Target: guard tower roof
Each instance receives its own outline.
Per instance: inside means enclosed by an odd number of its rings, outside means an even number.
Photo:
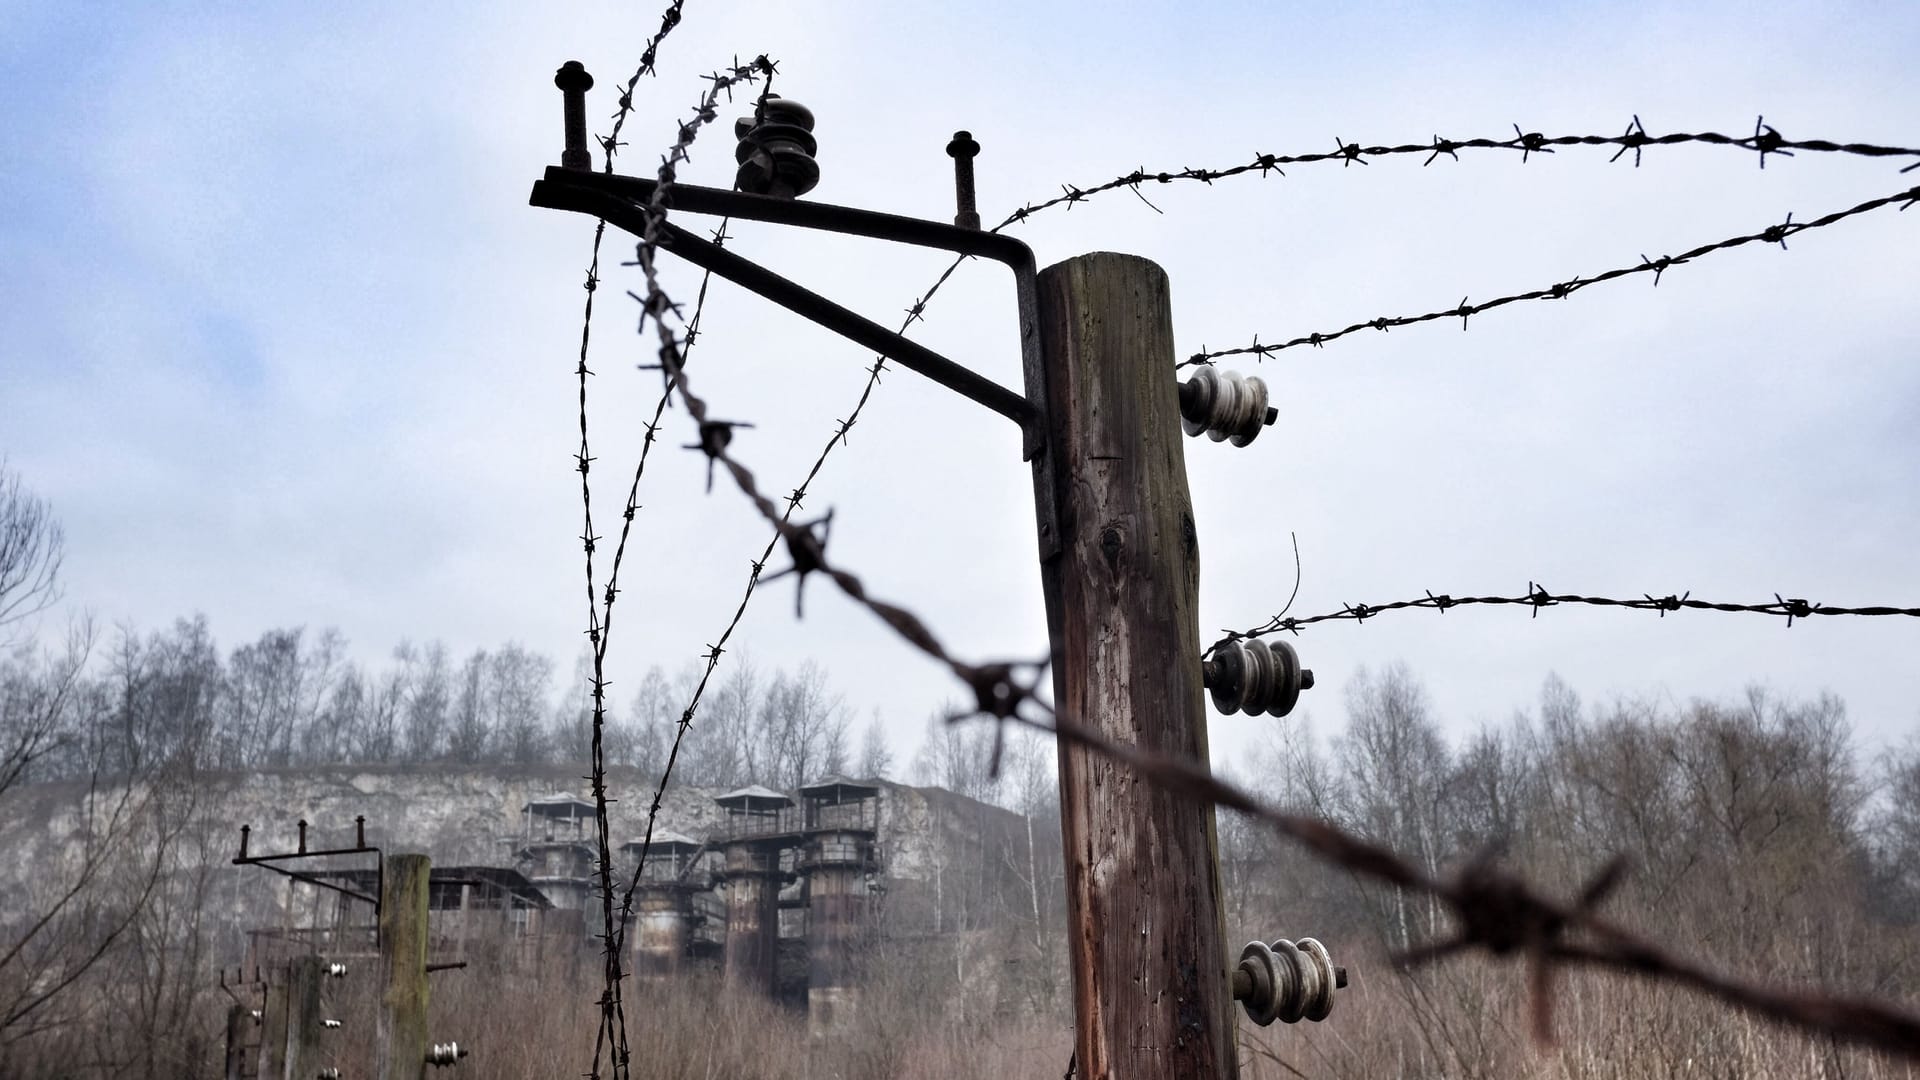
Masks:
[[[586,816],[594,812],[594,804],[584,799],[568,794],[554,794],[533,799],[523,806],[522,812],[544,817],[568,818]]]
[[[751,785],[716,797],[715,802],[721,806],[731,810],[757,811],[782,809],[793,806],[793,800],[786,795],[759,785]]]
[[[662,830],[655,833],[650,844],[646,845],[648,854],[675,854],[693,851],[700,847],[701,843],[682,834],[668,830]],[[644,842],[638,838],[621,845],[623,851],[639,852]]]
[[[811,799],[835,801],[870,798],[879,795],[879,787],[872,783],[857,781],[840,774],[833,774],[799,788],[799,794]]]

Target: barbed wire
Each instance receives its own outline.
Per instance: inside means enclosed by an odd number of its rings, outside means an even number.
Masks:
[[[617,560],[624,552],[642,469],[657,434],[659,420],[675,389],[679,364],[684,361],[684,345],[680,345],[643,443],[642,453],[625,511],[615,567],[606,589],[604,615],[595,610],[591,561],[598,537],[593,534],[589,509],[583,542],[588,570],[590,619],[588,633],[595,657],[592,687],[591,782],[595,806],[599,888],[603,918],[604,987],[599,1003],[601,1014],[589,1076],[598,1079],[602,1054],[609,1052],[614,1080],[630,1075],[631,1049],[627,1037],[624,1011],[622,947],[638,870],[616,920],[604,761],[605,676],[603,663],[616,592]],[[701,127],[717,116],[719,95],[731,97],[734,87],[774,75],[775,64],[762,54],[745,65],[736,62],[726,71],[705,76],[710,84],[689,119],[681,122],[674,143],[664,155],[656,174],[658,185],[645,207],[646,223],[636,250],[636,261],[647,275],[649,292],[643,311],[654,315],[665,331],[664,317],[673,306],[659,289],[653,266],[667,194]],[[592,461],[585,444],[586,395],[583,375],[581,395],[582,451],[577,462],[584,484]],[[639,862],[644,866],[661,798],[656,796],[639,853]],[[659,784],[664,793],[671,766]],[[703,306],[707,279],[702,280],[701,301]],[[689,329],[697,333],[697,313]]]
[[[1340,610],[1304,617],[1277,615],[1257,626],[1243,631],[1225,631],[1223,642],[1252,639],[1283,632],[1296,633],[1306,626],[1335,621],[1363,622],[1386,612],[1417,609],[1444,611],[1457,607],[1480,605],[1529,607],[1536,618],[1541,609],[1563,605],[1584,605],[1656,612],[1660,615],[1685,610],[1760,614],[1785,618],[1789,627],[1794,620],[1820,616],[1887,616],[1920,617],[1920,607],[1830,605],[1775,594],[1772,602],[1748,603],[1718,602],[1692,598],[1691,591],[1660,596],[1648,593],[1634,599],[1552,593],[1539,584],[1530,582],[1526,593],[1512,596],[1458,596],[1428,592],[1424,596],[1379,604],[1345,604]]]
[[[708,453],[787,542],[793,565],[781,575],[825,574],[846,595],[891,626],[906,642],[942,664],[975,694],[975,708],[950,720],[992,716],[998,736],[1008,722],[1047,732],[1116,760],[1169,791],[1248,814],[1306,847],[1314,855],[1374,880],[1430,896],[1446,904],[1457,927],[1452,937],[1401,954],[1400,962],[1415,966],[1475,948],[1497,957],[1520,955],[1529,963],[1535,1037],[1551,1038],[1552,977],[1560,965],[1584,965],[1620,974],[1670,982],[1797,1028],[1920,1058],[1920,1018],[1873,1000],[1779,989],[1714,971],[1600,917],[1597,907],[1625,876],[1626,862],[1616,858],[1594,876],[1571,903],[1550,898],[1532,884],[1482,858],[1447,880],[1427,874],[1386,849],[1323,820],[1284,812],[1213,776],[1205,765],[1121,744],[1054,710],[1037,696],[1037,680],[1047,661],[970,664],[951,655],[919,617],[901,606],[874,599],[857,575],[829,564],[823,540],[809,527],[787,523],[746,466],[720,445]],[[691,416],[703,424],[711,410],[682,380],[679,390]]]
[[[597,137],[604,154],[604,171],[609,174],[614,173],[614,159],[622,142],[618,139],[622,129],[633,108],[633,94],[638,82],[643,76],[656,75],[656,59],[659,45],[680,23],[684,0],[670,0],[661,17],[660,26],[643,48],[638,65],[620,92],[610,135]]]
[[[1696,247],[1674,256],[1649,259],[1642,255],[1640,264],[1611,269],[1589,277],[1575,277],[1560,283],[1479,303],[1469,303],[1465,296],[1456,307],[1408,316],[1374,317],[1334,331],[1310,333],[1279,343],[1261,343],[1257,335],[1250,345],[1214,351],[1203,348],[1175,367],[1209,364],[1222,357],[1252,354],[1262,360],[1274,353],[1304,345],[1319,346],[1365,329],[1384,330],[1446,318],[1461,318],[1463,331],[1470,316],[1517,302],[1550,299],[1563,299],[1588,286],[1637,274],[1652,273],[1656,287],[1663,272],[1708,254],[1756,242],[1777,243],[1785,250],[1785,240],[1802,232],[1823,227],[1900,202],[1902,211],[1920,199],[1920,185],[1807,221],[1794,222],[1790,213],[1785,221],[1759,231]]]
[[[848,597],[878,617],[910,645],[940,663],[975,694],[974,708],[949,720],[986,716],[996,721],[995,765],[1007,722],[1045,731],[1122,763],[1166,790],[1250,815],[1306,847],[1313,855],[1377,881],[1434,897],[1448,907],[1456,926],[1452,937],[1401,954],[1402,964],[1419,965],[1475,948],[1497,957],[1520,955],[1529,963],[1534,1034],[1541,1040],[1551,1040],[1552,978],[1560,966],[1584,965],[1620,974],[1670,982],[1800,1029],[1920,1058],[1920,1018],[1868,999],[1783,990],[1716,972],[1612,923],[1597,914],[1600,903],[1625,876],[1626,860],[1616,858],[1592,877],[1573,903],[1557,900],[1488,859],[1476,860],[1447,880],[1425,873],[1385,848],[1320,819],[1287,813],[1212,775],[1205,764],[1147,751],[1113,740],[1047,705],[1036,693],[1048,659],[971,664],[952,655],[922,619],[904,607],[874,598],[858,575],[830,564],[817,524],[793,524],[758,487],[756,476],[721,443],[703,439],[698,448],[721,467],[786,542],[792,565],[767,580],[793,575],[799,590],[810,574],[822,573]],[[704,427],[712,422],[710,405],[687,384],[674,337],[663,329],[661,355],[693,420]]]
[[[966,717],[989,716],[996,721],[996,741],[1008,722],[1034,727],[1119,761],[1171,791],[1250,814],[1327,860],[1376,880],[1432,896],[1446,904],[1458,928],[1452,937],[1402,955],[1403,963],[1419,964],[1473,948],[1498,956],[1523,955],[1530,967],[1535,1035],[1550,1037],[1553,974],[1560,966],[1578,964],[1682,985],[1744,1009],[1806,1030],[1920,1057],[1920,1019],[1875,1001],[1779,990],[1716,973],[1602,919],[1596,909],[1624,875],[1625,863],[1616,859],[1594,876],[1573,903],[1555,900],[1487,860],[1474,862],[1448,880],[1428,875],[1391,852],[1324,821],[1285,813],[1212,776],[1203,764],[1150,753],[1110,740],[1068,716],[1058,715],[1037,694],[1048,660],[970,663],[952,655],[922,619],[902,606],[876,599],[858,576],[829,562],[824,528],[833,515],[805,524],[791,520],[814,475],[864,407],[885,365],[877,360],[859,401],[782,511],[759,487],[756,476],[728,449],[737,421],[715,420],[708,403],[689,386],[684,367],[687,339],[676,335],[667,320],[680,314],[659,285],[655,264],[658,209],[675,164],[672,155],[662,167],[652,215],[635,253],[647,281],[639,329],[652,317],[660,338],[659,357],[667,394],[679,393],[700,435],[692,446],[723,470],[775,531],[761,559],[755,561],[742,600],[725,633],[730,635],[759,583],[794,576],[797,607],[807,576],[822,574],[916,649],[938,662],[975,693],[975,707]],[[619,950],[614,947],[608,963],[611,1011],[623,1027],[615,1074],[625,1073],[624,1014],[618,1008]],[[771,576],[762,573],[777,542],[785,542],[791,565]],[[1759,611],[1766,604],[1724,608],[1688,597],[1673,599],[1677,606]],[[645,850],[671,768],[671,756],[649,815]],[[1871,609],[1841,609],[1806,604],[1805,614],[1880,613]],[[1547,604],[1534,601],[1536,586],[1521,602],[1542,605],[1595,599],[1547,596]],[[922,316],[930,292],[909,309],[907,326]],[[672,754],[693,717],[692,704],[682,717]],[[1616,606],[1656,606],[1668,603],[1648,597]],[[1831,220],[1789,227],[1772,241]],[[709,676],[725,638],[709,648]],[[622,928],[609,917],[609,939]],[[701,122],[711,118],[711,93]],[[1799,609],[1772,613],[1801,617]],[[1730,243],[1690,253],[1672,263]],[[1864,212],[1868,205],[1830,219]],[[1776,598],[1778,606],[1803,603]]]
[[[1853,1042],[1913,1058],[1920,1058],[1920,1017],[1872,999],[1780,988],[1718,972],[1603,918],[1597,908],[1626,876],[1628,861],[1617,856],[1591,877],[1573,901],[1559,901],[1487,857],[1473,860],[1447,879],[1428,874],[1386,848],[1345,831],[1327,820],[1285,812],[1212,775],[1204,764],[1153,753],[1111,739],[1067,717],[1056,715],[1051,723],[1020,714],[1009,719],[1118,760],[1167,791],[1246,814],[1305,847],[1313,855],[1375,881],[1434,898],[1447,907],[1455,927],[1451,937],[1400,953],[1396,959],[1403,966],[1419,966],[1475,948],[1497,958],[1518,957],[1528,964],[1533,1035],[1544,1044],[1552,1041],[1553,978],[1561,966],[1581,966],[1681,986],[1808,1033]]]
[[[1636,114],[1621,135],[1549,135],[1524,131],[1515,123],[1513,138],[1446,139],[1436,134],[1429,142],[1392,145],[1364,145],[1335,137],[1336,150],[1288,154],[1256,153],[1249,162],[1218,169],[1195,168],[1161,171],[1138,169],[1091,186],[1062,185],[1062,194],[1039,202],[1030,202],[1015,210],[994,232],[1053,207],[1077,205],[1103,193],[1126,188],[1159,212],[1140,192],[1141,185],[1198,182],[1209,186],[1216,181],[1253,173],[1262,179],[1271,174],[1285,175],[1283,167],[1337,161],[1344,167],[1369,164],[1369,158],[1418,154],[1428,155],[1423,168],[1444,154],[1457,161],[1461,150],[1520,151],[1524,164],[1534,154],[1554,153],[1556,148],[1576,146],[1618,147],[1610,163],[1632,150],[1636,169],[1646,147],[1689,143],[1731,147],[1756,153],[1762,169],[1768,154],[1791,157],[1796,150],[1873,157],[1913,157],[1916,161],[1899,170],[1904,173],[1920,167],[1920,149],[1861,143],[1844,143],[1823,139],[1789,140],[1758,117],[1753,135],[1736,137],[1715,132],[1648,134]]]
[[[593,780],[599,838],[600,876],[603,893],[611,889],[604,778],[605,650],[604,622],[610,623],[620,561],[636,507],[638,489],[650,442],[643,448],[623,515],[623,527],[606,591],[606,612],[604,617],[596,605],[596,580],[593,561],[596,539],[593,523],[590,466],[593,461],[587,408],[592,319],[600,277],[601,253],[607,225],[605,219],[597,219],[593,232],[589,265],[584,286],[586,292],[577,364],[580,444],[575,456],[575,467],[580,477],[583,513],[584,574],[592,657],[590,770]],[[659,46],[680,22],[684,0],[671,0],[663,12],[659,28],[647,42],[634,71],[620,93],[610,134],[596,137],[603,151],[604,172],[611,175],[621,142],[619,136],[633,108],[633,92],[642,76],[655,74]],[[597,1028],[592,1075],[598,1077],[598,1064],[612,1016],[603,1011],[601,1027]]]

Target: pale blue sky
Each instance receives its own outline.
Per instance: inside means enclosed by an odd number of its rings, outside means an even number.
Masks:
[[[371,659],[403,637],[442,637],[460,651],[516,638],[569,662],[581,630],[572,363],[590,223],[525,206],[528,185],[560,150],[556,65],[578,57],[596,74],[596,131],[659,16],[650,5],[585,5],[557,20],[531,5],[11,5],[0,46],[9,121],[0,127],[0,448],[67,522],[70,607],[149,627],[201,610],[228,647],[279,624],[336,625]],[[1292,589],[1287,531],[1298,531],[1307,570],[1297,614],[1433,591],[1518,593],[1532,577],[1558,591],[1763,600],[1776,590],[1834,603],[1920,603],[1912,552],[1920,520],[1919,217],[1885,211],[1772,248],[1752,247],[1570,299],[1360,338],[1266,362],[1284,419],[1249,449],[1188,443],[1204,559],[1202,636],[1264,619]],[[1899,4],[1345,6],[1335,14],[1270,5],[726,4],[691,1],[629,128],[628,170],[648,169],[715,65],[763,51],[781,60],[780,90],[817,110],[824,181],[812,198],[944,218],[952,212],[946,137],[961,126],[977,134],[983,214],[1140,167],[1223,166],[1272,153],[1511,132],[1614,133],[1637,111],[1651,130],[1749,131],[1758,112],[1788,135],[1920,145],[1920,13]],[[1532,161],[1483,153],[1424,169],[1408,158],[1147,192],[1164,216],[1120,192],[1021,231],[1045,263],[1096,248],[1146,254],[1169,270],[1182,354],[1524,289],[1857,203],[1915,182],[1884,162],[1811,155],[1756,164],[1735,150],[1653,148],[1638,172],[1589,149]],[[1405,659],[1456,730],[1529,704],[1550,669],[1589,695],[1725,695],[1756,679],[1790,695],[1833,689],[1874,738],[1920,727],[1913,624],[1563,611],[1416,613],[1309,631],[1297,643],[1328,689],[1307,707],[1328,722],[1355,667]],[[837,509],[834,553],[977,657],[1043,651],[1026,475],[1005,424],[903,374],[891,378],[811,501]],[[613,678],[693,657],[717,633],[764,532],[737,497],[703,497],[704,461],[676,452],[652,465]],[[697,364],[720,413],[760,422],[735,448],[782,491],[851,404],[866,356],[748,295],[716,286]],[[905,748],[950,684],[823,587],[799,627],[780,584],[748,616],[744,643],[767,665],[818,658],[861,714],[881,709]],[[929,254],[750,226],[737,248],[888,322],[942,265]],[[615,271],[597,325],[595,442],[610,521],[653,377],[634,373],[627,271]],[[970,267],[930,309],[927,342],[1009,384],[1018,380],[1004,275]],[[697,146],[690,181],[728,183],[731,125],[716,125]],[[1216,717],[1215,747],[1234,755],[1256,726]],[[677,269],[668,288],[690,298],[698,279]]]

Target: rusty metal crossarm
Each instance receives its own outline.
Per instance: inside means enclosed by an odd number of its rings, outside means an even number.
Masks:
[[[247,855],[234,858],[231,862],[236,865],[258,864],[272,861],[356,854],[380,854],[381,849],[369,846],[357,846],[349,848],[307,851],[253,856]]]
[[[1008,265],[1015,273],[1027,394],[1023,396],[800,285],[665,221],[656,229],[662,247],[893,360],[1020,424],[1024,433],[1023,456],[1031,461],[1043,446],[1044,378],[1039,365],[1034,256],[1024,243],[1012,238],[930,221],[829,204],[808,203],[677,183],[667,191],[669,208],[863,236],[983,257]],[[658,184],[652,180],[553,167],[532,188],[531,205],[590,214],[638,236],[644,232],[649,214],[642,201],[650,199]]]
[[[304,883],[333,891],[378,907],[379,903],[378,898],[301,872],[282,868],[262,859],[234,859],[233,863],[255,865]]]
[[[1032,251],[1024,242],[1008,235],[950,225],[941,222],[833,204],[787,199],[675,182],[669,188],[664,202],[668,209],[828,231],[933,248],[991,259],[1018,270],[1035,265]],[[652,179],[569,169],[550,165],[544,175],[544,183],[607,193],[638,203],[650,202],[659,183]]]

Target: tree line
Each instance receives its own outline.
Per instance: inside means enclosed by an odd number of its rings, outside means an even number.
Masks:
[[[553,658],[513,642],[457,658],[439,641],[399,644],[384,665],[368,666],[349,658],[346,639],[335,629],[276,628],[225,652],[219,648],[204,615],[145,633],[121,627],[105,642],[83,626],[59,649],[19,643],[0,660],[0,731],[19,747],[6,759],[28,780],[142,775],[163,762],[222,771],[352,764],[543,764],[587,761],[592,737],[588,661],[583,655],[566,685],[557,683]],[[790,789],[829,773],[884,774],[893,758],[876,715],[856,744],[849,708],[817,663],[767,673],[743,657],[709,691],[680,748],[675,774],[687,785],[731,786],[755,783]],[[656,773],[663,765],[702,670],[695,661],[671,676],[657,664],[643,675],[629,701],[609,707],[603,745],[608,762]]]

